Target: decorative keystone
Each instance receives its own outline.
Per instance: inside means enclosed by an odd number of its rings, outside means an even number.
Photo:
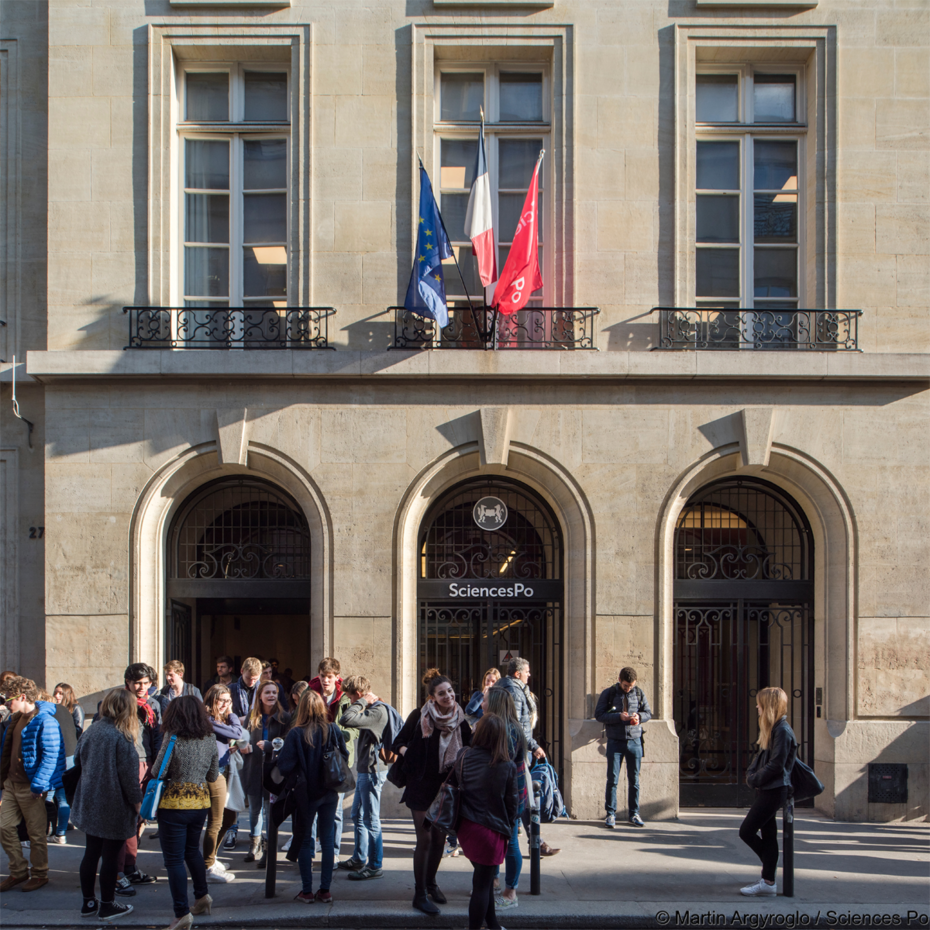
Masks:
[[[481,464],[485,466],[495,464],[500,464],[506,467],[508,462],[509,450],[514,418],[512,407],[481,407],[480,412],[480,432],[479,443]]]
[[[245,465],[247,461],[247,447],[246,426],[247,408],[217,408],[216,412],[217,428],[217,447],[220,464],[227,465],[232,464]]]
[[[775,426],[775,407],[750,407],[741,410],[741,421],[740,450],[743,467],[754,466],[768,467]]]

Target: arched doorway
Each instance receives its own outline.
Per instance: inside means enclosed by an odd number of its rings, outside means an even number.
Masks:
[[[562,757],[562,715],[561,711],[563,586],[562,575],[562,533],[550,507],[526,486],[497,476],[465,481],[447,492],[428,510],[420,527],[418,551],[418,677],[429,667],[437,667],[450,677],[460,698],[466,700],[480,686],[483,672],[495,666],[505,675],[509,655],[529,659],[531,669],[530,688],[539,701],[539,721],[535,735],[557,767]]]
[[[179,508],[168,535],[167,617],[165,627],[165,657],[184,661],[188,679],[196,684],[213,675],[216,655],[230,655],[238,667],[242,658],[252,655],[278,659],[281,671],[290,666],[299,677],[309,668],[310,636],[311,550],[309,525],[299,506],[288,494],[270,482],[257,478],[236,476],[217,479],[198,488]]]
[[[812,529],[797,502],[774,485],[755,477],[716,481],[694,493],[680,514],[675,531],[674,617],[675,621],[674,681],[674,717],[680,740],[679,774],[681,806],[747,806],[754,794],[745,784],[745,771],[756,749],[757,719],[753,699],[759,688],[781,686],[789,696],[788,718],[800,742],[799,755],[813,765],[814,673],[814,557]]]

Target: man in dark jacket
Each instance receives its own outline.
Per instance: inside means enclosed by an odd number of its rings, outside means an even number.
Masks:
[[[167,685],[158,692],[162,713],[167,709],[169,703],[176,698],[182,696],[193,696],[202,701],[202,695],[199,689],[194,685],[184,681],[185,667],[179,660],[170,660],[164,667],[164,671]]]
[[[643,827],[644,823],[639,813],[640,771],[643,754],[642,739],[642,725],[652,718],[651,710],[642,690],[636,686],[637,674],[634,668],[625,667],[619,671],[618,682],[606,689],[600,694],[595,711],[595,719],[604,724],[607,738],[607,782],[605,798],[606,817],[605,824],[610,829],[615,828],[616,796],[621,764],[625,759],[628,782],[628,814],[630,823],[638,827]]]
[[[229,686],[232,702],[231,712],[242,721],[246,720],[252,707],[255,689],[261,677],[262,665],[261,660],[254,657],[249,657],[242,661],[241,670],[241,677]]]

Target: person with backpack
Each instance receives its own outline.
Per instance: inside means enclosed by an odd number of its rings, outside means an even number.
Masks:
[[[365,676],[357,675],[345,680],[343,687],[351,702],[338,721],[341,728],[353,728],[358,734],[357,756],[358,762],[358,774],[352,811],[352,817],[355,827],[355,847],[352,857],[339,863],[338,868],[349,870],[349,880],[381,879],[383,850],[380,816],[381,792],[387,776],[386,746],[390,747],[395,733],[399,733],[401,726],[391,725],[394,715],[400,720],[396,711],[371,692],[370,682]]]
[[[628,783],[628,812],[629,822],[636,827],[643,827],[644,823],[639,812],[640,772],[643,755],[643,726],[652,716],[651,709],[641,688],[637,687],[637,671],[630,667],[624,667],[619,672],[618,681],[600,694],[595,711],[595,719],[604,725],[607,738],[607,781],[605,797],[606,818],[604,826],[614,830],[616,822],[617,787],[621,765],[625,759]]]

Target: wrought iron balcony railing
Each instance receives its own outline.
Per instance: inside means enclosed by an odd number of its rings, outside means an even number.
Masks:
[[[855,310],[664,308],[653,308],[660,316],[658,349],[726,350],[731,349],[844,351],[858,351],[858,321],[862,311]]]
[[[555,308],[527,307],[509,317],[482,305],[473,311],[468,307],[449,307],[449,326],[439,328],[433,320],[409,312],[403,307],[390,307],[395,312],[393,349],[472,349],[487,350],[532,349],[555,350],[596,350],[594,319],[601,311],[597,308]]]
[[[184,307],[124,307],[123,312],[129,316],[129,349],[332,349],[328,342],[328,322],[336,311],[329,307]]]

